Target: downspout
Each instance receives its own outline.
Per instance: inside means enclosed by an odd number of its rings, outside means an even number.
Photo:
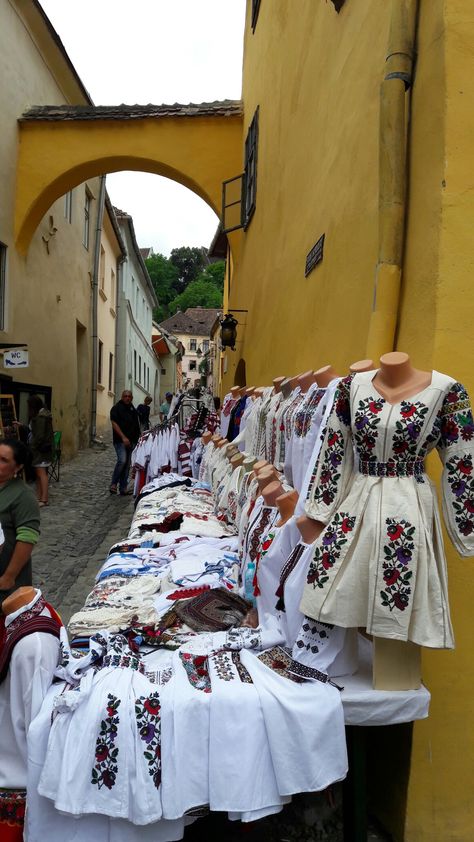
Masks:
[[[106,186],[106,175],[101,175],[100,179],[99,198],[98,202],[94,248],[94,256],[92,282],[92,374],[91,407],[90,439],[92,444],[96,439],[97,433],[96,423],[97,415],[97,389],[98,367],[98,295],[101,237],[105,200]]]
[[[405,239],[408,135],[409,109],[406,99],[412,84],[415,53],[416,26],[419,0],[392,0],[391,20],[385,71],[380,93],[379,152],[379,240],[373,306],[368,333],[366,357],[376,360],[383,354],[394,349],[400,301],[401,278]]]

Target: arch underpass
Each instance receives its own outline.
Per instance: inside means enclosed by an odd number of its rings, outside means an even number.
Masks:
[[[242,171],[242,105],[240,101],[224,101],[197,105],[125,106],[49,106],[33,108],[20,118],[15,220],[15,235],[18,252],[25,254],[37,226],[54,201],[77,185],[94,176],[125,170],[145,171],[173,179],[192,190],[211,206],[220,217],[222,182]]]

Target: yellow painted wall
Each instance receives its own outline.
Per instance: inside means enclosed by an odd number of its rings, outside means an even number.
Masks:
[[[76,184],[100,174],[124,170],[139,170],[159,174],[176,180],[193,190],[220,214],[222,181],[234,173],[240,162],[242,119],[238,114],[224,117],[167,117],[126,120],[112,120],[35,121],[21,123],[17,177],[16,232],[17,247],[22,252],[26,250],[38,222],[51,202]]]
[[[331,3],[313,0],[262,3],[255,33],[250,32],[248,2],[244,60],[244,138],[257,106],[260,110],[256,212],[246,232],[234,238],[229,297],[223,308],[249,310],[239,317],[237,352],[225,351],[224,393],[232,384],[238,360],[245,359],[248,385],[269,384],[274,376],[294,374],[330,363],[343,375],[352,361],[364,357],[372,304],[378,240],[379,85],[383,77],[392,2],[347,0],[338,16]],[[416,71],[410,115],[408,211],[399,316],[395,347],[409,352],[416,367],[441,370],[463,381],[474,396],[474,296],[471,289],[474,257],[474,195],[471,188],[474,128],[473,108],[474,8],[468,0],[420,0]],[[457,646],[455,652],[423,652],[423,679],[433,695],[429,720],[414,724],[412,748],[410,727],[400,728],[388,736],[372,728],[371,741],[376,749],[378,780],[369,794],[371,804],[398,842],[437,842],[441,840],[472,841],[474,824],[474,737],[470,726],[474,712],[471,615],[474,598],[472,559],[460,559],[445,535],[450,583],[450,601]],[[326,236],[324,261],[305,279],[305,255],[323,232]],[[440,462],[433,456],[429,470],[439,485]]]
[[[247,382],[258,386],[280,375],[290,375],[331,363],[343,374],[350,362],[365,355],[366,327],[370,314],[377,245],[378,176],[377,171],[379,84],[384,62],[389,20],[389,4],[368,0],[363,3],[348,1],[339,16],[331,3],[308,0],[292,0],[288,2],[262,3],[256,30],[252,35],[247,14],[243,84],[244,137],[258,104],[260,109],[256,211],[246,233],[242,234],[240,253],[235,252],[229,307],[250,311],[237,317],[245,326],[245,339],[236,353],[246,358]],[[326,236],[324,260],[308,277],[304,276],[306,254],[324,232]],[[232,373],[234,360],[228,359],[228,372]],[[227,377],[224,390],[233,382]]]
[[[102,375],[97,384],[97,417],[96,422],[97,432],[103,436],[110,429],[109,413],[114,403],[119,399],[114,392],[116,344],[117,283],[118,279],[117,262],[121,255],[121,250],[111,223],[107,208],[105,208],[102,231],[101,242],[103,253],[99,270],[98,319],[98,338],[102,343]],[[111,388],[109,388],[109,357],[111,353],[113,357]]]
[[[52,387],[52,410],[55,427],[63,432],[62,446],[65,458],[88,442],[88,428],[90,417],[90,274],[93,253],[82,244],[84,185],[73,190],[72,223],[64,217],[64,199],[59,197],[39,220],[27,254],[23,256],[16,251],[14,238],[15,174],[18,152],[18,117],[33,104],[84,103],[85,97],[34,5],[13,0],[5,0],[0,5],[0,103],[1,121],[0,144],[1,195],[0,208],[0,241],[7,246],[7,270],[5,328],[0,334],[1,342],[27,342],[30,354],[30,367],[16,372],[15,380]],[[98,180],[90,179],[89,187],[93,196],[97,196]],[[91,235],[93,228],[97,201],[92,200]],[[50,215],[57,230],[50,239]],[[43,237],[48,239],[49,255]],[[81,357],[78,363],[77,341]]]

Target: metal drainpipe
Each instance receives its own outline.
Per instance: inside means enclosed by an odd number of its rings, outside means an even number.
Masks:
[[[105,184],[106,176],[102,175],[100,179],[99,198],[98,203],[95,236],[93,272],[92,281],[92,374],[91,407],[90,439],[92,443],[96,439],[97,431],[96,427],[97,409],[97,389],[98,367],[98,289],[99,277],[100,257],[101,235],[105,202],[106,182]]]
[[[415,49],[416,26],[419,0],[392,0],[391,22],[384,78],[380,93],[379,154],[379,241],[373,305],[368,334],[366,357],[376,360],[384,353],[394,349],[399,309],[402,265],[405,240],[408,129],[409,113],[406,101],[407,92],[412,84]]]

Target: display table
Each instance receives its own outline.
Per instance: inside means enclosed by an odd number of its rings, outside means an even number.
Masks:
[[[367,726],[393,726],[427,718],[431,699],[429,691],[422,685],[418,690],[394,691],[386,691],[374,690],[372,686],[372,644],[363,635],[358,635],[359,668],[356,674],[335,679],[336,683],[345,686],[341,694],[345,718],[349,768],[347,777],[343,783],[344,835],[345,842],[366,842],[367,838]]]
[[[421,719],[427,718],[429,710],[430,692],[423,686],[416,690],[396,691],[386,691],[374,690],[372,686],[372,643],[362,636],[358,635],[359,669],[354,675],[335,678],[335,682],[344,687],[341,695],[344,711],[346,726],[370,726],[393,725],[410,722]]]

